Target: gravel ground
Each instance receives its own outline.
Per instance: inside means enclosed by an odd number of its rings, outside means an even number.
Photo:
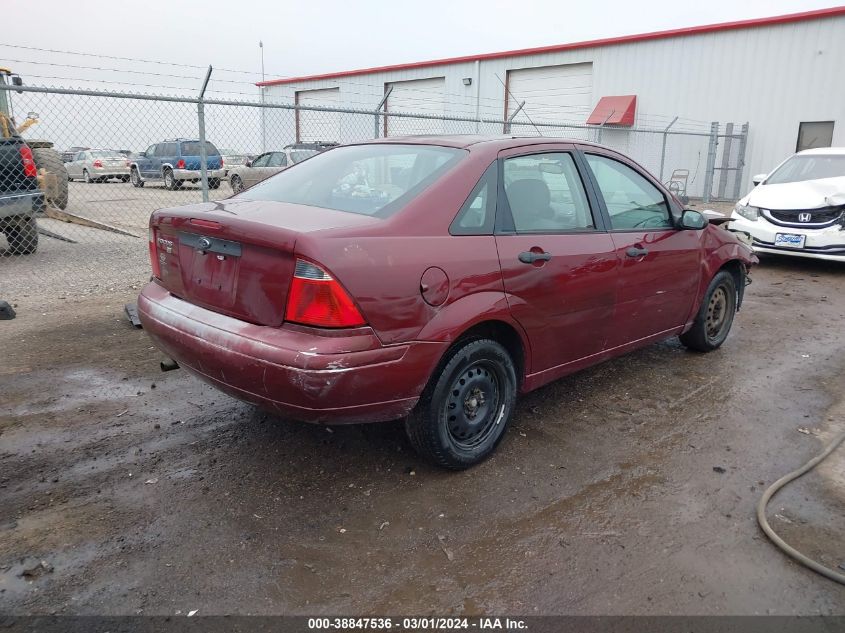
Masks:
[[[53,284],[46,291],[15,291],[19,317],[3,323],[2,406],[0,410],[0,603],[7,614],[172,614],[198,610],[200,614],[480,614],[845,614],[845,589],[791,562],[761,535],[753,516],[762,488],[811,457],[845,425],[845,343],[841,334],[845,308],[845,267],[827,263],[767,259],[758,267],[732,334],[722,349],[706,356],[688,352],[673,340],[627,355],[555,383],[520,400],[510,432],[493,458],[466,473],[446,473],[428,467],[413,454],[398,423],[328,428],[279,419],[217,393],[182,372],[159,373],[160,354],[122,317],[122,306],[137,294],[128,279],[135,271],[104,258],[95,278],[70,277],[66,285],[82,284],[90,294],[71,293]],[[845,550],[845,447],[821,467],[783,492],[771,503],[770,520],[788,541],[832,567],[842,564]]]

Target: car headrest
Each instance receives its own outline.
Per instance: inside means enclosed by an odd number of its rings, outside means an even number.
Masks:
[[[506,191],[512,210],[518,209],[522,213],[544,218],[553,218],[553,212],[550,206],[550,190],[544,181],[540,179],[520,179],[514,181],[508,186]]]

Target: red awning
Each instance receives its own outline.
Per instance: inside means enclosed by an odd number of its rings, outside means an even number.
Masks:
[[[608,96],[602,97],[589,117],[586,123],[590,125],[599,125],[604,124],[608,125],[629,126],[633,126],[635,121],[636,101],[636,95],[625,95],[621,96]]]

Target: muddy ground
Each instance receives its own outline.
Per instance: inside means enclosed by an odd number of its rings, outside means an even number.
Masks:
[[[281,420],[218,393],[180,371],[161,374],[158,353],[120,314],[131,289],[72,300],[21,295],[17,320],[0,322],[0,612],[99,614],[251,613],[256,614],[561,614],[845,614],[845,589],[789,561],[757,529],[753,511],[764,487],[816,454],[835,433],[845,430],[845,266],[796,260],[766,260],[757,270],[731,337],[722,350],[705,356],[688,352],[673,340],[600,365],[522,398],[510,431],[493,458],[466,473],[446,473],[427,466],[412,453],[399,424],[326,428]],[[845,562],[845,446],[818,469],[780,494],[770,506],[770,521],[790,542],[834,568]]]

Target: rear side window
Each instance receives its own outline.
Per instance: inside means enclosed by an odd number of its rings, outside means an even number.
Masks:
[[[245,199],[278,201],[314,206],[379,217],[388,217],[397,212],[467,154],[466,150],[429,145],[407,145],[387,143],[339,147],[319,154],[303,162],[294,169],[285,170],[237,196]]]
[[[450,227],[450,235],[492,235],[494,226],[496,205],[498,172],[496,161],[487,168],[487,169],[463,205]]]
[[[505,159],[503,169],[505,193],[513,220],[513,229],[517,232],[560,232],[594,230],[595,226],[585,191],[573,159],[570,153],[545,153]]]
[[[181,147],[181,153],[185,156],[197,156],[201,155],[201,144],[197,141],[190,141],[188,142],[182,142]],[[212,156],[219,155],[217,148],[210,142],[205,143],[207,157],[208,156]],[[174,155],[175,153],[175,146],[174,148]]]
[[[603,156],[587,154],[586,158],[595,178],[609,215],[612,229],[617,230],[660,228],[672,228],[672,221],[666,200],[662,192],[641,174],[623,163]]]

